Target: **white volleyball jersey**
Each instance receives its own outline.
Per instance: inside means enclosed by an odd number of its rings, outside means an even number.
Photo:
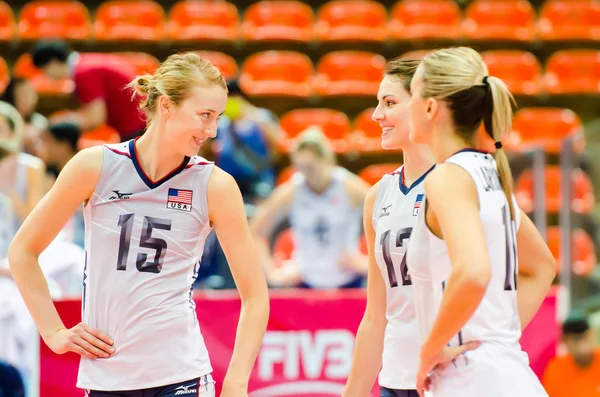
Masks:
[[[105,146],[101,176],[91,197],[84,209],[86,258],[83,283],[83,321],[113,337],[116,352],[111,358],[90,360],[82,357],[77,387],[94,390],[127,390],[151,388],[181,382],[207,374],[212,371],[207,351],[200,330],[192,297],[192,287],[198,273],[198,268],[206,237],[211,230],[207,206],[207,184],[214,165],[200,157],[185,158],[179,167],[155,183],[146,175],[137,158],[134,139],[123,143]]]
[[[517,308],[516,279],[518,270],[516,234],[520,220],[520,213],[513,196],[516,219],[512,221],[508,202],[500,184],[496,162],[491,154],[469,149],[458,152],[445,161],[459,166],[469,173],[475,183],[479,199],[480,212],[491,262],[492,275],[482,302],[468,322],[449,342],[449,346],[458,346],[470,341],[482,341],[481,347],[467,353],[443,371],[437,371],[432,389],[434,397],[454,396],[458,393],[469,397],[480,396],[485,389],[485,395],[491,397],[533,397],[546,395],[529,366],[527,355],[520,350],[521,326]],[[412,280],[417,317],[422,338],[427,337],[438,312],[446,284],[452,268],[445,241],[432,234],[425,223],[426,200],[412,234],[408,250],[408,265]]]
[[[294,259],[298,264],[303,280],[312,287],[323,288],[333,288],[342,286],[353,281],[358,277],[356,273],[342,266],[341,262],[345,254],[356,252],[359,248],[362,212],[360,207],[352,205],[345,186],[345,180],[350,172],[340,167],[336,167],[333,172],[332,180],[325,192],[319,194],[315,192],[306,184],[304,176],[299,173],[294,174],[291,182],[296,185],[295,195],[291,208],[289,217],[295,240]]]
[[[429,171],[408,187],[403,184],[403,172],[402,167],[393,173],[385,175],[380,182],[374,207],[372,221],[375,234],[374,254],[386,286],[386,300],[387,304],[386,315],[388,322],[385,332],[381,371],[379,375],[379,385],[391,389],[415,389],[420,350],[419,333],[413,302],[413,295],[410,276],[406,264],[406,249],[421,206],[424,200],[424,179]]]

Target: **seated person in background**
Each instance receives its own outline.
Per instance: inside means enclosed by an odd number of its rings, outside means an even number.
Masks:
[[[25,397],[25,390],[24,386],[23,381],[20,374],[17,369],[9,364],[0,361],[0,397]]]
[[[543,375],[542,383],[549,397],[589,397],[600,396],[600,350],[597,343],[597,336],[584,313],[575,312],[566,319],[562,327],[562,338],[568,353],[563,356],[556,357],[549,362]]]
[[[77,112],[64,115],[58,120],[52,121],[69,121],[77,124],[82,131],[92,130],[104,124],[108,125],[118,131],[122,140],[127,140],[142,134],[145,127],[145,116],[139,111],[137,100],[132,99],[132,92],[124,87],[133,80],[136,74],[134,70],[117,55],[96,53],[82,54],[71,50],[66,43],[59,41],[44,41],[36,44],[31,51],[31,55],[34,65],[42,70],[45,75],[53,79],[59,80],[72,77],[75,85],[75,93],[82,106]]]
[[[273,159],[278,147],[280,136],[280,127],[275,117],[269,110],[256,107],[250,103],[238,86],[236,81],[230,81],[228,85],[229,95],[224,114],[220,119],[217,136],[212,146],[215,153],[217,165],[234,177],[246,202],[252,202],[256,199],[264,198],[272,191],[275,180],[275,170]]]
[[[6,257],[9,245],[21,224],[44,194],[44,179],[45,167],[42,160],[22,152],[24,136],[24,125],[23,120],[16,108],[4,102],[0,102],[0,233],[0,259]]]
[[[47,172],[55,179],[67,163],[78,151],[78,143],[81,133],[77,125],[72,123],[64,122],[52,125],[45,131],[41,135],[41,143],[42,149],[40,155],[41,159],[45,161],[47,168]]]
[[[40,114],[36,112],[39,97],[32,83],[28,80],[21,78],[13,77],[0,98],[0,101],[8,103],[15,107],[24,121],[24,144],[23,151],[36,156],[37,154],[40,133],[47,128],[48,123],[46,118]]]
[[[368,184],[358,177],[345,169],[335,165],[335,155],[327,139],[319,128],[310,128],[299,136],[291,158],[293,165],[297,172],[289,181],[277,187],[265,202],[258,207],[251,221],[251,229],[257,238],[268,282],[273,286],[285,287],[334,288],[354,288],[361,287],[368,265],[366,256],[360,253],[361,224],[363,203],[369,188]],[[291,260],[278,267],[270,254],[268,239],[274,230],[288,216],[295,240],[295,251]]]

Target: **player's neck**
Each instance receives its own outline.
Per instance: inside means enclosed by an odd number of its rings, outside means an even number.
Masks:
[[[443,163],[450,157],[461,150],[471,147],[460,138],[451,129],[447,129],[444,131],[434,131],[433,135],[431,133],[432,139],[429,146],[435,159],[436,163]]]
[[[156,181],[161,179],[169,174],[179,166],[181,165],[184,157],[176,156],[164,149],[169,146],[167,142],[162,142],[159,135],[154,131],[150,127],[135,143],[137,159],[144,171],[152,180]]]
[[[404,168],[403,166],[404,181],[408,187],[409,186],[427,172],[435,164],[435,160],[429,148],[425,145],[410,145],[409,147],[405,147],[403,151],[403,160]]]

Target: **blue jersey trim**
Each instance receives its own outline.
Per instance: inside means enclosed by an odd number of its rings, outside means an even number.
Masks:
[[[135,146],[135,139],[129,140],[129,149],[134,167],[139,176],[149,188],[153,189],[161,185],[169,180],[181,172],[185,169],[191,157],[184,157],[183,161],[179,166],[164,177],[157,181],[152,181],[148,175],[145,172],[141,166],[138,159]]]
[[[425,178],[435,167],[435,165],[434,165],[427,171],[422,175],[408,187],[404,185],[403,181],[404,177],[404,166],[400,172],[399,185],[399,187],[401,191],[404,195],[406,195],[415,187],[422,183]]]

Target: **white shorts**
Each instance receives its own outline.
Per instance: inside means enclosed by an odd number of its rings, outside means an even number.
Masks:
[[[444,369],[434,371],[432,378],[432,386],[431,391],[433,397],[534,397],[549,397],[538,379],[530,367],[527,354],[518,347],[512,348],[504,346],[488,344],[483,343],[478,349],[467,352],[464,357],[457,358],[455,365],[451,364]]]

